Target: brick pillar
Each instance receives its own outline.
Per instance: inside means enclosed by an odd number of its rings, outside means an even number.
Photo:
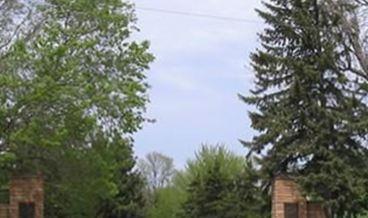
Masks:
[[[33,203],[35,208],[35,218],[43,218],[44,202],[44,188],[43,179],[41,175],[36,176],[16,176],[11,179],[10,184],[10,202],[9,206],[10,218],[19,218],[19,205],[22,203]]]
[[[9,218],[9,205],[5,204],[0,204],[0,218]]]
[[[323,208],[321,204],[319,203],[308,203],[308,218],[325,218],[327,217]]]
[[[300,192],[299,188],[295,182],[291,179],[285,176],[279,176],[274,179],[272,193],[272,218],[285,218],[285,204],[290,203],[298,204],[299,218],[307,218],[307,202]]]

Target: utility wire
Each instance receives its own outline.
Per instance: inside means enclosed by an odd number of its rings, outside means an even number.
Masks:
[[[246,23],[250,23],[261,24],[261,22],[253,20],[240,18],[232,17],[220,16],[208,14],[196,13],[181,11],[170,10],[157,8],[145,7],[138,7],[137,5],[136,9],[144,11],[148,11],[152,12],[170,14],[181,15],[195,17],[207,18],[220,20],[224,21],[241,22]]]

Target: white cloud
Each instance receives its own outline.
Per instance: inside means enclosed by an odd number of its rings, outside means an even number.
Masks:
[[[212,89],[203,81],[199,84],[199,79],[198,75],[205,73],[212,77],[220,77],[223,79],[243,79],[247,82],[251,80],[251,75],[245,67],[248,56],[247,52],[254,47],[256,36],[256,32],[262,27],[253,23],[244,23],[215,20],[204,18],[192,17],[143,11],[138,10],[139,25],[142,30],[138,37],[150,39],[152,46],[152,51],[156,57],[156,61],[152,68],[153,70],[152,78],[156,80],[161,80],[162,83],[171,83],[172,86],[176,86],[179,90],[198,91],[198,86],[201,86],[202,91],[207,91]],[[259,21],[259,19],[253,9],[259,6],[261,2],[254,0],[249,1],[239,0],[182,0],[178,1],[168,0],[135,0],[134,3],[139,7],[146,7],[215,15],[222,16],[243,18],[251,20]],[[240,48],[239,45],[245,45],[242,49],[243,53],[237,55],[238,59],[234,59],[234,55],[227,54]],[[192,66],[178,66],[184,63]],[[224,67],[218,67],[219,61]],[[179,67],[182,71],[174,70]],[[205,70],[203,65],[207,65]]]
[[[182,165],[187,158],[191,155],[199,144],[206,141],[214,142],[219,141],[224,142],[237,151],[242,150],[241,146],[237,144],[237,139],[251,136],[250,129],[246,115],[247,107],[237,99],[237,93],[246,93],[251,87],[250,81],[253,77],[248,66],[249,53],[257,46],[257,38],[256,33],[263,29],[261,24],[233,22],[194,17],[156,13],[137,10],[139,20],[138,24],[142,31],[136,37],[150,40],[156,60],[149,73],[149,82],[152,86],[151,95],[152,102],[149,108],[150,116],[158,120],[157,124],[151,125],[137,135],[137,150],[139,155],[143,155],[146,150],[159,150],[172,156]],[[260,0],[134,0],[137,6],[146,7],[241,18],[260,21],[253,9],[260,6]]]

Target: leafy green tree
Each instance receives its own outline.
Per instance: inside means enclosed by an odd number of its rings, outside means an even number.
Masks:
[[[304,188],[305,194],[312,198],[323,200],[330,217],[353,217],[363,211],[367,206],[365,202],[368,184],[367,167],[368,150],[364,142],[367,126],[363,118],[367,113],[365,94],[360,92],[359,78],[352,71],[350,67],[354,65],[345,42],[345,36],[340,30],[343,24],[342,16],[331,11],[325,1],[313,0],[309,1],[295,0],[272,0],[264,4],[266,9],[258,12],[268,25],[264,32],[260,36],[262,48],[257,50],[252,56],[252,64],[255,71],[255,88],[250,96],[242,98],[245,102],[254,106],[258,109],[250,113],[253,128],[261,133],[251,141],[244,144],[250,149],[251,153],[261,155],[260,163],[264,178],[268,187],[274,176],[280,173],[287,173],[295,177]],[[341,8],[348,9],[347,5]]]
[[[76,1],[58,0],[41,1],[0,1],[0,11],[8,12],[0,19],[1,35],[5,37],[0,40],[0,166],[2,179],[12,172],[43,172],[46,180],[46,217],[96,217],[99,213],[106,217],[142,217],[140,210],[144,200],[139,191],[142,187],[141,176],[132,170],[135,164],[132,149],[131,134],[139,130],[144,119],[143,115],[148,98],[144,71],[148,69],[148,64],[154,59],[148,51],[148,42],[137,43],[131,40],[131,34],[136,30],[133,6],[121,0],[80,0]],[[100,209],[101,202],[109,202],[108,206],[104,205]],[[13,30],[12,34],[6,33]]]
[[[239,157],[228,151],[223,147],[205,147],[196,155],[195,161],[189,161],[186,174],[188,183],[186,197],[181,210],[178,215],[180,217],[207,218],[219,217],[223,218],[250,217],[264,217],[268,214],[262,214],[259,207],[262,203],[257,185],[257,178],[254,170],[250,164],[244,158]]]
[[[176,184],[172,184],[170,185],[165,187],[159,188],[155,191],[154,198],[154,204],[152,205],[148,208],[147,217],[150,218],[176,218],[177,214],[181,207],[181,203],[184,202],[185,197],[185,193],[181,192],[177,185]]]

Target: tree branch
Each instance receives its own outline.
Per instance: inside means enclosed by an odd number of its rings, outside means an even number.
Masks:
[[[14,39],[18,34],[21,28],[25,23],[25,22],[31,18],[32,14],[32,10],[28,8],[29,9],[28,12],[27,16],[23,19],[21,23],[17,25],[11,37],[2,45],[0,45],[0,51],[9,45],[10,45],[11,41],[12,43]]]
[[[340,10],[340,5],[346,5],[346,0],[326,0],[328,7],[327,9],[340,16],[342,23],[342,29],[343,33],[347,36],[350,43],[354,51],[354,55],[355,55],[361,67],[364,72],[364,74],[368,75],[368,55],[365,50],[363,44],[362,40],[360,38],[360,29],[358,19],[356,13],[352,14],[352,18],[348,19],[344,11]],[[361,4],[368,4],[368,0],[357,0],[355,1]],[[368,76],[364,76],[365,79]]]

